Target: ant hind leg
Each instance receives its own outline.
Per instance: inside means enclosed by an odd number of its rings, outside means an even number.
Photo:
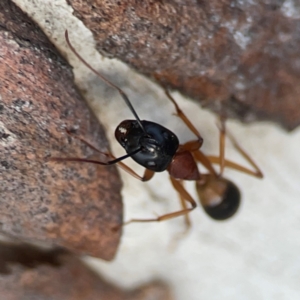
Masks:
[[[187,214],[196,208],[197,205],[195,201],[185,189],[182,184],[181,182],[170,177],[171,182],[176,191],[177,191],[182,199],[190,203],[192,207],[188,208],[184,204],[183,209],[171,213],[165,214],[155,218],[143,219],[139,219],[135,218],[128,221],[123,224],[123,225],[127,225],[131,223],[140,222],[140,223],[147,222],[158,222],[171,219],[179,216],[183,216]]]

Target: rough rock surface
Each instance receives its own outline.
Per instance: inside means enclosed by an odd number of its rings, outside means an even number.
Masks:
[[[23,244],[19,245],[0,244],[0,289],[1,299],[10,300],[31,300],[35,299],[44,300],[100,300],[161,300],[172,300],[173,298],[168,287],[162,283],[154,281],[132,290],[123,290],[109,283],[90,270],[77,258],[59,249],[49,250],[41,250]]]
[[[108,56],[115,57],[127,63],[140,72],[156,80],[162,85],[178,90],[217,112],[246,121],[258,119],[274,121],[291,130],[300,124],[300,87],[298,83],[300,75],[300,4],[296,1],[263,0],[265,1],[198,0],[138,1],[67,0],[74,9],[74,14],[83,21],[86,26],[92,30],[97,43],[98,50]]]
[[[104,131],[75,88],[71,68],[61,57],[40,29],[10,1],[3,0],[0,4],[0,166],[0,231],[4,234],[24,241],[41,242],[47,245],[63,246],[74,252],[88,254],[109,260],[113,258],[119,242],[121,230],[115,228],[122,223],[122,206],[120,192],[121,184],[115,168],[79,163],[54,162],[49,160],[50,157],[79,157],[105,159],[81,142],[66,133],[66,128],[83,138],[105,152],[108,146]]]

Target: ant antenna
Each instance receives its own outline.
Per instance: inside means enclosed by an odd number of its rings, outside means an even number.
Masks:
[[[116,89],[120,94],[131,111],[136,119],[139,125],[145,134],[146,134],[146,132],[141,122],[141,121],[133,107],[127,95],[117,86],[104,77],[103,75],[98,72],[89,64],[81,57],[72,45],[69,39],[68,34],[68,30],[66,30],[65,33],[65,38],[68,45],[72,51],[81,62],[91,70],[98,76],[100,77],[100,79],[110,86]]]

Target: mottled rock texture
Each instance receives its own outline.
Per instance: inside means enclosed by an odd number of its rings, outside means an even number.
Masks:
[[[290,130],[300,124],[300,87],[299,83],[300,73],[300,8],[299,1],[293,0],[284,1],[276,0],[246,1],[220,0],[197,0],[142,1],[67,0],[74,9],[74,14],[83,21],[86,26],[92,30],[97,43],[98,50],[107,56],[119,58],[140,72],[158,81],[161,85],[178,90],[216,112],[245,121],[260,120],[271,120]]]
[[[48,159],[51,157],[80,157],[102,159],[99,154],[77,139],[67,134],[66,129],[71,130],[75,135],[83,137],[102,151],[107,150],[108,145],[102,128],[77,91],[73,82],[73,76],[71,68],[62,58],[40,29],[10,1],[2,0],[0,4],[0,164],[0,231],[4,234],[25,241],[60,246],[77,253],[91,255],[109,260],[114,257],[119,241],[121,233],[119,226],[122,222],[122,206],[120,194],[121,184],[115,168],[72,162],[55,162]]]
[[[109,283],[90,270],[77,258],[59,249],[51,250],[41,250],[25,245],[20,245],[0,244],[0,291],[1,299],[10,300],[31,300],[35,299],[42,300],[140,300],[172,300],[173,298],[168,287],[160,282],[152,282],[132,290],[123,290]]]

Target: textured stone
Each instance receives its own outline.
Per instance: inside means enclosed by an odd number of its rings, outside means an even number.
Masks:
[[[300,75],[300,7],[297,1],[233,1],[203,0],[137,1],[67,0],[74,9],[74,14],[84,22],[86,26],[92,30],[97,43],[98,50],[105,55],[118,58],[144,74],[156,80],[163,85],[181,92],[193,98],[218,113],[248,121],[257,119],[274,121],[291,130],[300,124],[300,88],[298,83]]]
[[[172,300],[173,298],[168,287],[162,283],[158,282],[152,282],[133,290],[123,290],[109,283],[90,270],[77,258],[61,250],[42,250],[26,245],[18,245],[0,244],[0,291],[1,299],[10,300],[31,300],[35,299],[44,300],[122,300]]]
[[[26,241],[40,242],[50,245],[61,246],[80,254],[88,254],[109,260],[113,258],[119,242],[121,231],[115,228],[122,223],[122,205],[120,195],[121,184],[115,168],[70,162],[61,163],[49,161],[49,157],[80,157],[101,159],[97,153],[78,140],[71,137],[66,133],[66,129],[70,130],[104,151],[108,146],[103,129],[88,108],[75,88],[71,68],[61,57],[39,28],[11,2],[5,0],[0,3],[0,171],[0,217],[1,233]]]

